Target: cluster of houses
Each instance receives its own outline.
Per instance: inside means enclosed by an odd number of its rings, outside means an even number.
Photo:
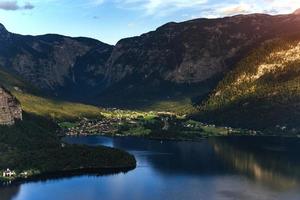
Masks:
[[[111,119],[95,120],[91,120],[83,119],[74,127],[69,128],[66,130],[66,134],[69,135],[85,135],[103,133],[112,133],[117,131],[117,129],[113,124],[119,123],[119,120],[117,119]]]
[[[31,174],[30,173],[29,171],[25,171],[21,173],[17,174],[14,170],[10,170],[8,167],[6,170],[3,170],[2,175],[3,178],[8,178],[23,177],[27,177]]]

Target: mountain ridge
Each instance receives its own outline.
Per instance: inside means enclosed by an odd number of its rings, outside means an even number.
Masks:
[[[109,56],[113,46],[106,44],[94,39],[79,37],[74,38],[55,34],[48,34],[37,36],[25,36],[8,32],[3,30],[0,38],[2,45],[0,48],[0,66],[7,71],[13,74],[20,76],[24,79],[37,87],[46,91],[53,96],[71,96],[75,93],[81,94],[87,94],[96,88],[100,88],[102,84],[98,84],[98,77],[93,76],[96,74],[100,76],[103,70],[103,66],[107,56]],[[81,89],[81,85],[87,86]]]
[[[81,37],[74,38],[55,34],[48,34],[40,36],[24,36],[16,34],[0,34],[0,38],[7,38],[0,49],[0,66],[10,73],[18,75],[40,89],[47,91],[52,96],[68,100],[109,106],[136,105],[140,102],[145,105],[163,101],[180,101],[184,98],[200,101],[211,92],[218,83],[240,60],[264,41],[282,37],[288,34],[300,34],[300,15],[291,14],[284,15],[251,14],[212,19],[201,18],[178,23],[171,22],[161,26],[155,30],[135,37],[121,39],[115,46],[108,45],[97,40]],[[119,98],[115,98],[117,92]]]
[[[160,27],[153,31],[134,37],[122,39],[116,45],[106,64],[105,82],[106,84],[106,92],[98,94],[102,102],[105,98],[110,102],[114,101],[113,95],[110,96],[109,91],[120,91],[124,93],[124,99],[147,101],[151,98],[154,103],[157,99],[165,101],[169,99],[176,99],[180,96],[187,96],[191,99],[201,99],[214,88],[222,77],[234,67],[236,63],[263,42],[289,34],[300,33],[300,16],[291,14],[285,15],[249,14],[251,15],[237,15],[232,17],[228,17],[213,19],[197,19],[179,23],[170,22]],[[193,94],[188,94],[185,90],[177,89],[173,90],[172,88],[180,88],[185,85],[196,88],[202,88],[210,81],[209,88],[201,89]],[[145,84],[144,91],[154,91],[146,97],[140,98],[144,93],[141,88]],[[154,95],[158,96],[155,101]],[[121,105],[116,102],[116,106]]]

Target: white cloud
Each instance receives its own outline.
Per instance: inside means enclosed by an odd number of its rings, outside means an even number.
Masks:
[[[230,5],[223,7],[218,10],[220,13],[221,14],[226,16],[230,15],[243,14],[251,13],[253,10],[251,5],[249,4],[243,3],[239,3],[241,4],[234,5]]]
[[[214,18],[239,14],[261,13],[274,14],[287,14],[291,13],[300,7],[300,1],[298,0],[243,0],[238,1],[227,1],[226,3],[219,1],[222,3],[213,3],[210,1],[203,6],[199,16],[201,17]]]
[[[281,13],[290,13],[294,11],[299,8],[300,8],[300,1],[298,0],[264,0],[269,6],[271,8],[280,12]]]
[[[215,0],[88,0],[94,5],[102,5],[104,2],[111,3],[120,8],[138,10],[142,11],[146,15],[165,16],[176,12],[185,9],[187,10],[190,9],[190,15],[201,15],[205,17],[216,17],[239,14],[258,13],[267,13],[271,14],[282,13],[289,13],[296,9],[300,7],[300,0],[234,0],[230,0],[226,1],[222,0],[217,1]]]
[[[145,16],[156,16],[160,17],[167,16],[171,16],[177,13],[181,15],[185,12],[187,15],[182,18],[187,19],[194,18],[195,16],[200,17],[207,17],[209,18],[220,17],[239,14],[260,13],[276,14],[281,13],[290,13],[300,7],[300,0],[72,0],[18,0],[18,2],[22,2],[24,6],[27,1],[34,3],[34,4],[44,2],[42,3],[48,2],[60,4],[68,2],[70,3],[67,5],[82,5],[88,7],[95,7],[110,4],[114,7],[124,9],[139,11]],[[6,0],[6,2],[17,2],[16,0]],[[6,9],[14,8],[14,5],[10,7],[8,6]],[[25,7],[29,8],[31,4]],[[187,17],[192,16],[194,17]]]
[[[115,2],[118,6],[123,8],[140,10],[144,11],[146,15],[165,15],[169,13],[173,13],[174,12],[182,9],[198,7],[202,5],[208,1],[209,0],[115,0]]]
[[[27,2],[22,6],[19,5],[17,1],[2,1],[0,0],[0,9],[9,11],[22,10],[22,9],[29,10],[34,8],[34,7],[31,3]]]

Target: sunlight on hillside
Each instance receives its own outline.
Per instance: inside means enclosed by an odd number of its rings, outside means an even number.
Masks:
[[[221,81],[215,91],[204,105],[204,109],[213,109],[244,99],[251,97],[249,96],[266,97],[270,97],[281,93],[281,99],[299,93],[299,80],[297,77],[298,68],[300,61],[300,44],[298,39],[286,40],[277,40],[264,44],[261,48],[257,49],[239,63],[235,69],[227,75],[223,81]]]
[[[300,61],[300,43],[296,43],[298,44],[293,44],[289,45],[289,49],[287,50],[285,49],[273,52],[269,54],[266,58],[265,62],[263,62],[257,66],[257,70],[256,73],[251,74],[247,73],[242,74],[235,82],[234,85],[238,85],[242,83],[243,82],[252,82],[258,79],[264,75],[264,74],[269,73],[276,70],[284,69],[288,64],[293,62]]]
[[[100,117],[101,115],[101,109],[97,107],[93,106],[76,103],[72,103],[68,102],[52,100],[41,97],[36,96],[19,92],[13,92],[13,93],[21,103],[22,107],[22,108],[25,112],[32,113],[37,115],[50,117],[54,119],[66,119],[64,118],[72,119],[76,119],[82,117]]]

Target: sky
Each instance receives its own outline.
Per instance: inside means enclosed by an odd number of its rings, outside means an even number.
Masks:
[[[198,18],[212,18],[242,14],[256,13],[283,14],[291,13],[300,7],[300,0],[0,0],[0,22],[11,32],[28,35],[39,35],[49,33],[54,33],[76,37],[81,36],[94,38],[106,43],[114,44],[119,40],[123,38],[135,36],[153,30],[166,23],[172,21],[178,22]]]

